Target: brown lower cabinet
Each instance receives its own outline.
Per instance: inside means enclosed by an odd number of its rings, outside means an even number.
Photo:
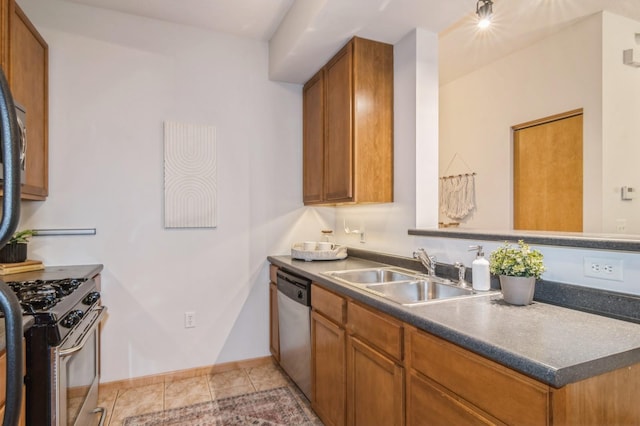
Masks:
[[[407,403],[406,407],[407,417],[407,424],[416,425],[491,425],[500,423],[494,419],[490,419],[465,404],[457,397],[435,383],[416,373],[409,373],[407,379]]]
[[[640,364],[613,371],[556,389],[360,303],[330,291],[314,283],[312,287],[312,407],[326,425],[512,425],[614,425],[640,424]]]
[[[544,425],[550,423],[550,387],[425,332],[406,326],[407,334],[406,345],[411,373],[408,391],[412,393],[408,409],[409,424],[438,424],[446,419],[474,419],[470,424],[505,424]],[[439,394],[439,398],[432,398],[434,394]],[[428,402],[429,408],[422,407]]]
[[[404,369],[402,365],[355,337],[349,336],[348,341],[347,385],[348,389],[347,405],[348,425],[404,425]]]
[[[318,312],[314,311],[311,318],[312,348],[312,407],[325,425],[330,426],[344,425],[346,418],[346,335],[344,328],[328,319]]]
[[[401,323],[383,314],[372,311],[314,284],[312,288],[312,303],[313,309],[311,322],[312,338],[312,407],[326,425],[366,425],[371,424],[404,425],[404,369],[400,360],[402,354],[397,352],[402,338]]]
[[[345,327],[346,313],[346,299],[313,284],[311,298],[312,302],[311,331],[312,358],[311,362],[312,374],[312,408],[327,426],[342,426],[346,424],[346,331]]]
[[[0,419],[4,418],[5,409],[6,391],[6,351],[0,351]],[[19,423],[20,426],[24,426],[26,423],[25,407],[26,409],[25,399],[26,399],[24,386],[23,385],[22,394],[22,402],[21,413]],[[23,371],[26,375],[25,367],[26,363],[26,353],[25,342],[23,338]]]

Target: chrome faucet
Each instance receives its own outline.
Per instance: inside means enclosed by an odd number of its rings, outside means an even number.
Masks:
[[[436,258],[435,256],[429,256],[424,248],[420,248],[413,253],[413,257],[420,260],[423,265],[427,270],[429,276],[435,276]]]

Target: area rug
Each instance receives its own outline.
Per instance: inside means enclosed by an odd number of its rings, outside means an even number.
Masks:
[[[289,387],[281,387],[279,388],[219,399],[184,407],[129,417],[124,420],[123,426],[232,426],[254,425],[259,426],[302,425],[323,425],[311,412],[304,409],[299,399]]]

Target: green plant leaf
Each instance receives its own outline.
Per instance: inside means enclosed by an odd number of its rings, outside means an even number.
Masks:
[[[24,230],[15,232],[13,236],[11,238],[8,243],[10,244],[13,243],[28,243],[30,238],[34,235],[34,231],[30,229],[26,229]]]

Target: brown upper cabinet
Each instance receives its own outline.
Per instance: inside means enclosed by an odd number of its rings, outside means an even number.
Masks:
[[[306,205],[323,204],[384,203],[393,201],[393,49],[392,45],[354,37],[317,73],[303,87],[303,200]]]
[[[15,102],[21,104],[26,110],[27,146],[26,157],[26,178],[21,188],[22,198],[30,200],[45,200],[48,194],[48,45],[14,0],[0,0],[0,21],[1,25],[0,36],[0,62],[7,77]]]

